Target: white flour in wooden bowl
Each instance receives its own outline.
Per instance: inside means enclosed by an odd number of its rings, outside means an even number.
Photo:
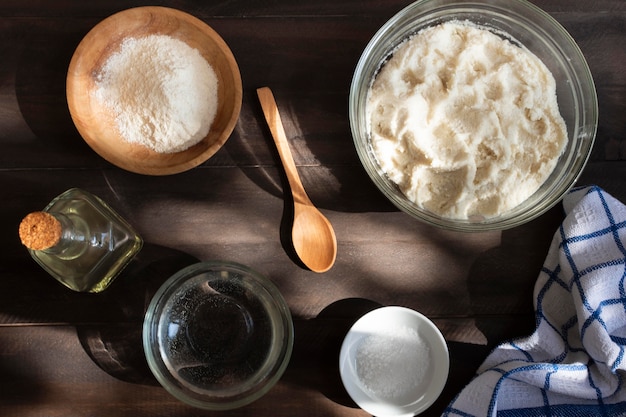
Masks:
[[[566,125],[558,109],[555,79],[546,66],[531,52],[469,22],[447,22],[421,31],[400,45],[376,77],[369,91],[367,111],[373,150],[382,169],[410,200],[424,208],[443,217],[465,219],[475,216],[487,218],[496,216],[520,204],[537,190],[551,173],[567,142]]]
[[[145,146],[159,153],[172,153],[182,151],[200,142],[208,133],[217,111],[218,103],[218,80],[213,69],[197,50],[183,42],[166,35],[151,35],[141,38],[126,38],[118,51],[109,57],[96,77],[95,97],[113,112],[119,133],[127,141]]]

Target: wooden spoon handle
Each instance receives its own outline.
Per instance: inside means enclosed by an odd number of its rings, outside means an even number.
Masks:
[[[257,88],[257,92],[264,115],[272,135],[280,157],[290,186],[293,197],[295,203],[311,204],[310,200],[304,189],[295,164],[287,139],[284,129],[273,94],[269,87]]]

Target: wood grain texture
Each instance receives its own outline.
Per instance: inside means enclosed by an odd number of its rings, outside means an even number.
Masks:
[[[132,174],[108,163],[86,145],[72,123],[65,94],[65,78],[74,49],[93,26],[116,11],[149,3],[124,0],[94,1],[3,0],[0,4],[0,180],[3,192],[0,235],[0,416],[218,416],[184,406],[155,384],[146,368],[139,336],[143,314],[152,294],[173,272],[198,260],[222,259],[241,262],[270,277],[284,295],[294,316],[296,335],[293,357],[282,380],[266,397],[248,406],[219,416],[366,416],[348,398],[337,377],[338,347],[348,327],[361,314],[378,305],[405,305],[434,319],[449,343],[452,363],[449,381],[439,401],[423,415],[436,417],[470,378],[491,348],[506,339],[531,333],[534,325],[532,291],[552,237],[564,215],[559,205],[527,225],[502,232],[463,234],[433,229],[398,211],[378,192],[359,163],[350,133],[347,98],[354,66],[369,39],[387,19],[412,1],[406,0],[328,1],[324,0],[226,1],[179,0],[158,2],[193,14],[213,27],[229,45],[240,67],[243,89],[241,115],[228,141],[209,161],[185,173],[160,177]],[[44,207],[52,198],[71,187],[81,187],[103,198],[136,227],[147,243],[139,257],[102,296],[69,292],[50,278],[31,259],[17,238],[17,226],[25,213]],[[626,202],[626,29],[626,3],[622,0],[532,0],[565,26],[583,51],[595,79],[600,107],[600,122],[593,155],[577,184],[598,184],[619,199]],[[326,274],[315,274],[296,265],[283,240],[286,184],[254,90],[267,84],[274,92],[300,177],[309,197],[332,222],[339,246],[335,266]]]

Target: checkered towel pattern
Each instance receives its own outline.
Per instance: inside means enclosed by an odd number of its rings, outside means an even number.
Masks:
[[[443,413],[445,417],[470,416],[528,417],[549,416],[553,417],[592,416],[626,416],[626,207],[598,186],[573,189],[563,200],[566,218],[554,236],[552,244],[534,289],[536,320],[536,330],[531,336],[499,345],[487,358],[478,370],[476,376],[461,392]]]

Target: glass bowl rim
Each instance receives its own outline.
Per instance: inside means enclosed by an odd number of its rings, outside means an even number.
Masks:
[[[247,266],[236,262],[224,261],[201,261],[183,268],[172,275],[161,285],[152,298],[144,316],[142,332],[142,339],[145,356],[151,371],[162,387],[177,399],[192,406],[206,410],[223,411],[241,407],[257,400],[267,393],[281,378],[289,363],[293,349],[294,339],[294,329],[292,316],[286,301],[276,286],[269,278]],[[208,395],[206,399],[200,399],[198,395],[191,395],[184,389],[172,382],[171,375],[159,353],[157,329],[163,307],[168,299],[174,294],[179,285],[191,280],[203,272],[216,272],[225,271],[238,273],[252,281],[266,292],[274,302],[273,306],[283,322],[278,324],[283,328],[285,334],[280,348],[281,352],[275,364],[269,369],[269,373],[255,385],[254,389],[250,389],[230,400],[222,397],[215,397],[219,401],[213,401]]]
[[[573,187],[580,176],[591,154],[597,132],[598,118],[598,106],[597,93],[591,72],[584,56],[577,43],[563,26],[544,10],[525,0],[462,1],[458,0],[418,0],[393,15],[374,35],[364,49],[356,66],[350,86],[349,99],[349,119],[353,142],[360,160],[370,178],[386,198],[400,210],[421,221],[444,229],[465,232],[476,232],[508,229],[528,222],[540,216],[559,203],[564,195]],[[565,150],[572,148],[570,154],[564,153],[565,167],[557,166],[549,178],[555,180],[548,186],[548,181],[534,194],[517,206],[499,215],[480,221],[441,217],[422,208],[408,200],[380,168],[369,142],[369,128],[363,115],[369,87],[380,67],[400,43],[423,28],[433,25],[433,21],[460,20],[452,14],[461,12],[467,15],[484,15],[502,17],[524,29],[528,34],[548,44],[560,54],[560,62],[574,79],[569,91],[576,97],[576,126],[568,126],[568,143]],[[583,107],[587,107],[583,115],[585,123],[578,121]],[[499,29],[497,25],[483,25],[488,29]],[[563,46],[572,54],[564,57]],[[528,205],[530,200],[535,200],[536,204]],[[383,41],[387,46],[382,48]]]

